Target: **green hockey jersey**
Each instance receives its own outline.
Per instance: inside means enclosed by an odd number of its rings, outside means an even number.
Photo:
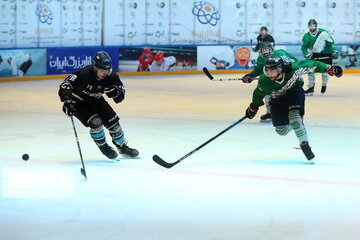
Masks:
[[[290,63],[291,65],[291,70],[283,75],[283,77],[281,80],[273,81],[269,78],[263,73],[259,78],[257,88],[254,90],[253,95],[252,102],[255,107],[258,107],[264,105],[263,98],[267,95],[271,95],[272,98],[277,98],[288,95],[302,88],[304,83],[302,77],[305,74],[312,72],[318,72],[325,73],[329,65],[322,62],[310,60],[305,60],[303,61]]]
[[[278,50],[274,50],[272,55],[281,57],[285,63],[298,62],[298,59],[296,58],[292,55],[284,50],[280,49]],[[263,72],[263,67],[266,60],[263,56],[259,55],[257,59],[256,65],[253,70],[250,74],[254,77],[260,76]]]
[[[306,56],[309,52],[309,50],[315,53],[328,54],[332,54],[332,52],[336,50],[335,47],[334,41],[330,34],[325,30],[321,28],[318,28],[318,32],[314,35],[310,34],[310,32],[307,33],[303,36],[301,49],[304,56]]]

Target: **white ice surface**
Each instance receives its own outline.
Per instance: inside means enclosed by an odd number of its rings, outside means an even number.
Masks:
[[[306,98],[306,112],[305,121],[311,145],[316,156],[315,165],[309,165],[300,150],[292,149],[299,145],[293,131],[285,137],[277,136],[271,124],[259,123],[259,116],[266,112],[262,107],[255,119],[245,121],[171,169],[165,169],[151,161],[154,153],[170,162],[175,161],[224,129],[243,116],[255,85],[238,82],[211,82],[204,75],[162,76],[121,77],[127,89],[127,96],[124,102],[114,106],[131,147],[139,149],[142,158],[137,160],[123,160],[117,163],[105,159],[90,138],[87,129],[76,120],[77,128],[88,177],[86,182],[80,174],[80,160],[70,119],[62,113],[57,91],[60,80],[0,83],[0,240],[35,239],[73,239],[176,240],[180,239],[193,240],[263,239],[270,240],[360,240],[360,149],[359,145],[360,127],[360,84],[358,75],[347,75],[340,79],[331,78],[328,85],[328,91],[323,97],[319,93],[321,79],[318,75],[315,96]],[[7,196],[6,190],[16,190],[16,186],[9,186],[8,173],[19,169],[31,176],[39,169],[49,168],[60,175],[71,172],[68,180],[73,188],[72,196],[66,198],[30,197]],[[26,162],[21,160],[22,153],[30,154],[30,160]]]

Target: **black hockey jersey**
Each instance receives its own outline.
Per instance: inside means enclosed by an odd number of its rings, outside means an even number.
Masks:
[[[92,101],[96,99],[101,98],[104,92],[108,89],[116,87],[117,91],[117,95],[113,98],[116,103],[120,102],[124,99],[125,95],[125,89],[123,84],[117,74],[113,72],[101,80],[97,79],[95,71],[93,69],[92,65],[89,65],[69,75],[60,85],[59,94],[61,101],[71,100],[82,101]]]

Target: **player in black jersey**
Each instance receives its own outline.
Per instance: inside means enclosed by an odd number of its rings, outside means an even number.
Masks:
[[[62,102],[64,102],[63,109],[64,113],[69,116],[76,116],[83,124],[83,125],[90,128],[90,135],[103,154],[112,160],[118,156],[117,152],[107,144],[103,126],[108,129],[113,143],[116,147],[121,155],[125,157],[136,157],[140,153],[135,149],[128,147],[124,137],[124,134],[119,122],[119,118],[115,112],[102,95],[104,93],[116,103],[122,102],[125,96],[125,89],[118,75],[112,71],[112,62],[110,56],[105,52],[102,51],[95,54],[92,60],[92,65],[87,66],[69,75],[61,84],[58,92]]]
[[[254,52],[258,52],[261,44],[267,42],[274,48],[275,44],[275,41],[273,37],[269,34],[268,35],[268,30],[266,26],[262,26],[260,29],[260,33],[257,37],[257,45],[252,49]]]

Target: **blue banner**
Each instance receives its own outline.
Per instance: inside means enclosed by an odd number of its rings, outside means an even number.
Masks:
[[[118,58],[119,54],[118,52],[118,48],[102,48],[49,48],[47,56],[47,74],[52,75],[70,74],[88,65],[91,65],[92,57],[99,51],[103,51],[107,52],[110,56],[113,62],[113,71],[117,73],[119,69],[118,64]]]

